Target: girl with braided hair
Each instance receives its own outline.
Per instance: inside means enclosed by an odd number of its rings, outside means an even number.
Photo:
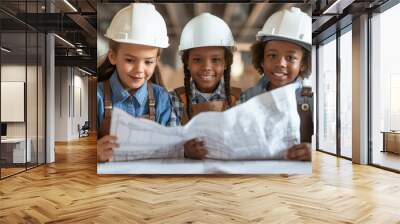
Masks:
[[[189,21],[185,26],[181,36],[179,48],[183,64],[184,74],[184,86],[176,89],[170,93],[171,100],[174,108],[173,115],[176,115],[176,125],[185,124],[193,117],[199,113],[207,111],[223,111],[235,105],[241,94],[241,90],[230,86],[230,73],[233,60],[234,41],[231,31],[226,23],[221,19],[208,13],[203,13]],[[204,147],[204,142],[198,139],[193,139],[185,143],[185,157],[196,159],[203,159],[208,152]]]

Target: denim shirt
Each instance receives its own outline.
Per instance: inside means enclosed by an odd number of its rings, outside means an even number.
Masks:
[[[243,92],[239,99],[238,104],[245,102],[254,96],[258,95],[267,91],[266,88],[267,84],[270,82],[267,77],[266,75],[263,75],[260,80],[256,83],[256,85],[250,88]],[[296,100],[298,105],[300,105],[306,102],[307,101],[306,97],[302,97],[301,94],[302,86],[301,79],[297,78],[294,82],[296,86]],[[313,114],[313,97],[312,97],[309,103],[311,114]]]
[[[110,86],[110,96],[113,106],[121,109],[133,116],[138,117],[149,113],[148,100],[147,81],[132,95],[123,87],[119,79],[118,75],[115,70],[109,80]],[[167,125],[171,115],[172,108],[169,96],[167,91],[163,87],[153,84],[152,87],[154,92],[155,104],[155,117],[157,122],[163,125]],[[101,122],[104,118],[104,85],[102,82],[97,84],[97,127],[99,127]]]

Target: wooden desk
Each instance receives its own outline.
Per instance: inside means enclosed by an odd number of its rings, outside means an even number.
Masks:
[[[400,154],[400,131],[392,132],[394,131],[388,131],[384,132],[380,132],[383,133],[383,152],[390,152]]]

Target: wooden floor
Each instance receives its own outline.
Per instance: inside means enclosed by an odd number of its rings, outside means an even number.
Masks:
[[[390,152],[382,152],[378,150],[375,150],[373,156],[373,163],[379,165],[386,167],[392,168],[393,169],[400,170],[400,154],[398,154]]]
[[[25,166],[24,168],[19,168],[19,167],[17,168],[0,168],[1,170],[1,178],[2,178],[18,173],[26,170]]]
[[[96,146],[94,138],[85,138],[80,141],[67,144],[57,144],[56,163],[36,168],[0,181],[0,223],[178,223],[374,223],[400,223],[400,175],[369,166],[352,165],[350,161],[337,158],[318,152],[313,155],[313,175],[245,175],[223,176],[219,175],[207,176],[128,176],[124,175],[114,176],[100,176],[96,174]]]
[[[1,169],[0,172],[1,178],[5,178],[9,176],[14,175],[27,170],[28,169],[32,169],[38,166],[36,163],[29,163],[28,163],[26,168],[25,165],[26,164],[18,164],[18,167],[12,167],[0,168]]]

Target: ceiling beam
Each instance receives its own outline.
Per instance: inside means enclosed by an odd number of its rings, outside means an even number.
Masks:
[[[211,8],[209,3],[196,3],[198,4],[194,4],[194,8],[195,16],[196,16],[204,12],[210,12],[210,8]]]
[[[239,35],[240,40],[241,39],[248,35],[250,29],[248,28],[253,28],[256,24],[257,21],[262,13],[266,11],[269,5],[264,3],[257,3],[252,9],[252,10],[247,20],[244,25],[243,25]]]
[[[67,16],[83,29],[90,38],[96,39],[97,37],[97,31],[82,15],[73,13],[75,14],[68,14]]]
[[[172,43],[177,41],[182,31],[183,27],[187,21],[189,17],[188,16],[187,11],[184,5],[182,4],[172,4],[170,3],[165,5],[170,23],[169,25],[168,23],[168,34],[172,33],[175,34],[168,37],[170,37],[170,41],[168,42]]]
[[[89,5],[91,9],[93,9],[94,12],[97,12],[97,10],[95,6],[89,1],[91,0],[86,0],[87,4]],[[96,5],[96,2],[95,3]]]
[[[312,23],[312,32],[315,32],[321,28],[324,24],[331,20],[334,16],[318,16],[316,21]]]
[[[228,24],[230,24],[230,22],[232,18],[235,8],[239,6],[238,5],[234,3],[230,3],[232,4],[226,4],[225,11],[224,10],[223,20]]]
[[[78,66],[87,67],[93,70],[96,70],[96,59],[95,57],[87,56],[55,56],[55,65],[58,66]]]
[[[54,3],[55,8],[56,8],[65,13],[68,12],[77,12],[71,8],[66,2],[62,0],[57,0],[59,1],[52,1],[53,5]],[[76,7],[75,6],[71,4],[72,3],[68,1],[68,3],[72,5],[72,8],[73,6],[76,10]]]
[[[180,4],[166,4],[167,13],[169,17],[172,24],[170,25],[173,25],[168,28],[171,29],[175,29],[171,32],[180,33],[181,33],[185,22],[187,21],[188,17],[186,10],[184,5]]]
[[[356,0],[337,0],[333,2],[323,10],[322,14],[342,14],[344,9],[346,8],[354,2]]]

